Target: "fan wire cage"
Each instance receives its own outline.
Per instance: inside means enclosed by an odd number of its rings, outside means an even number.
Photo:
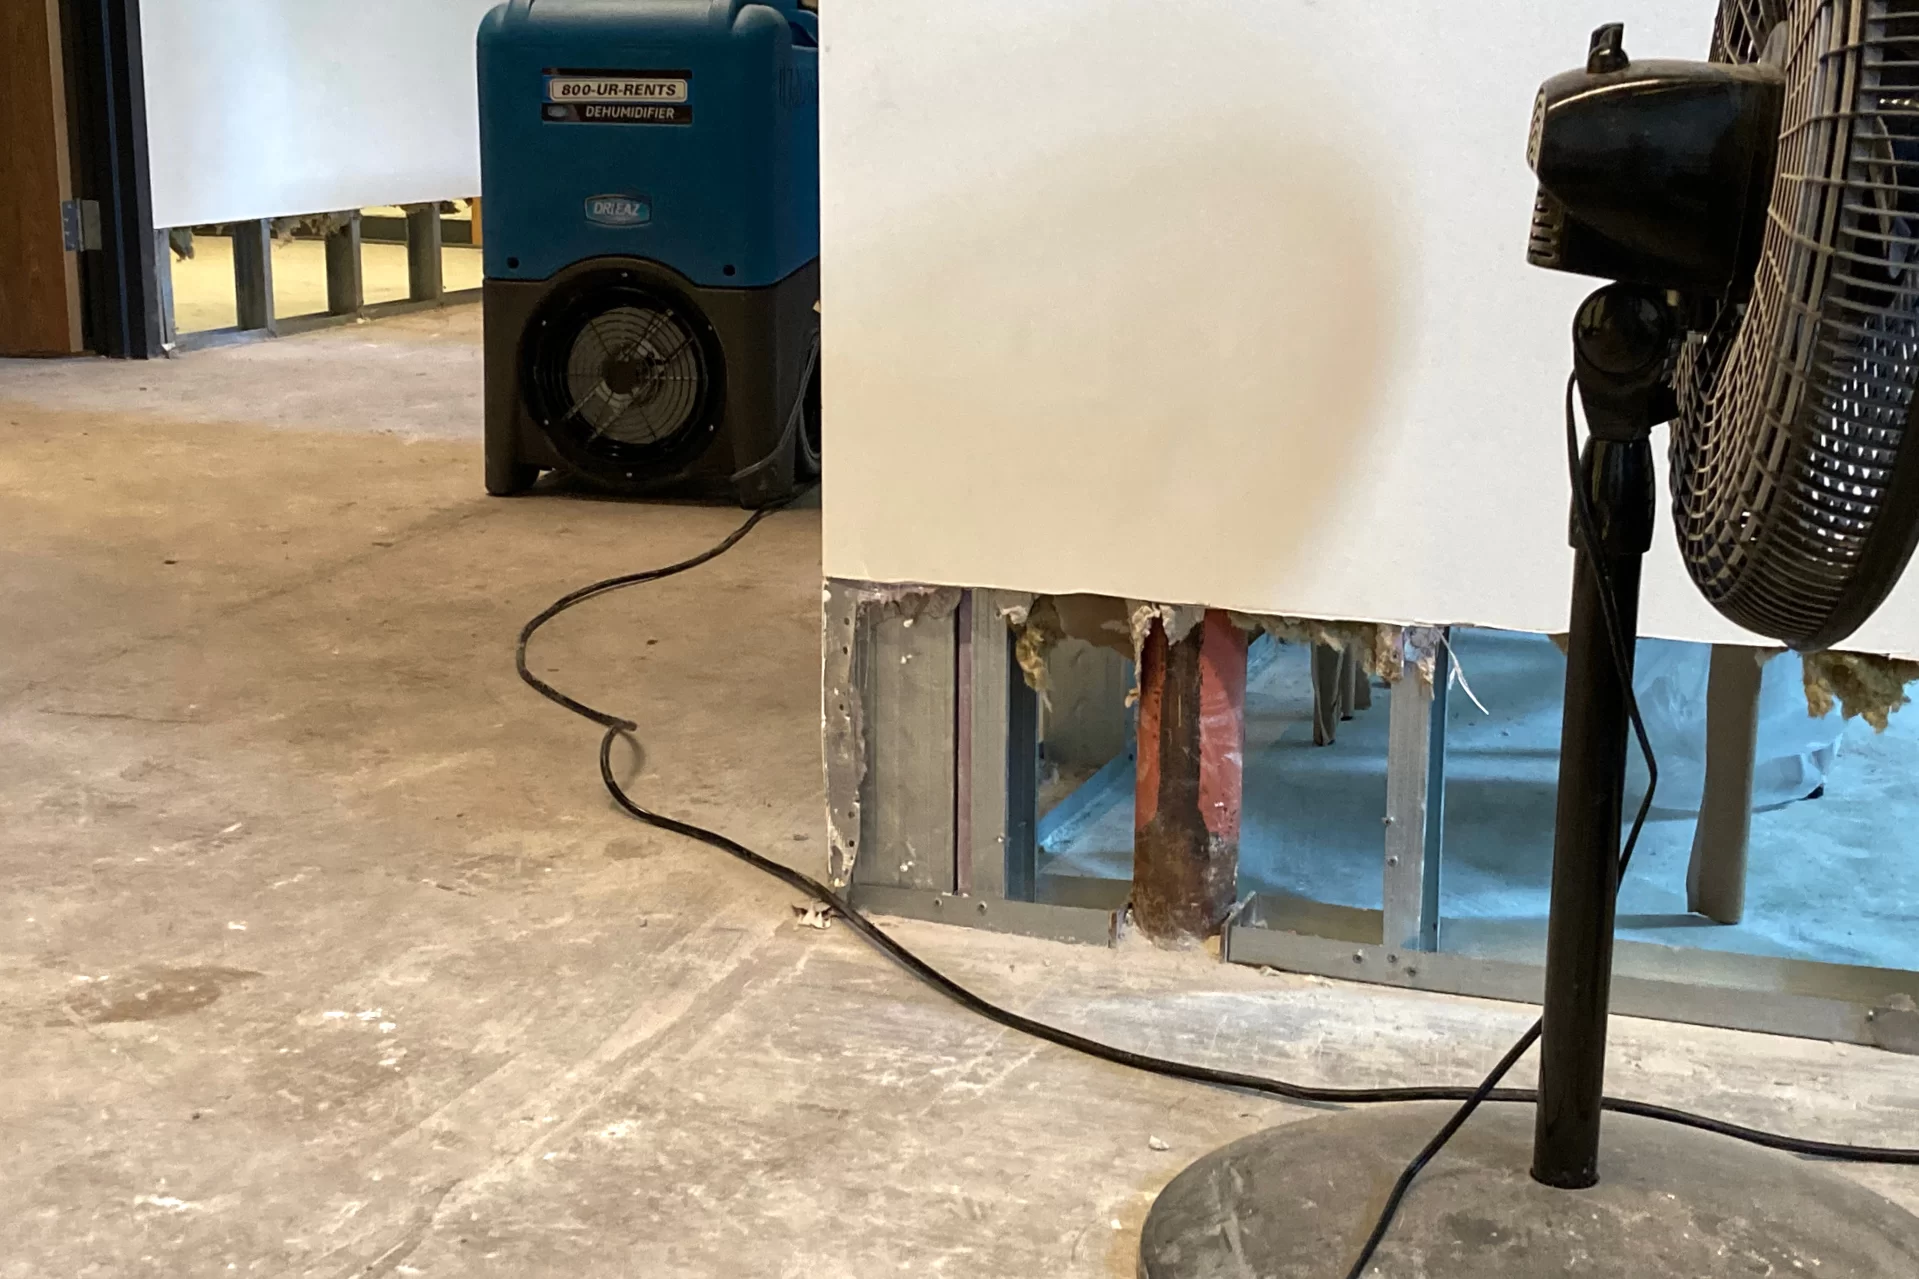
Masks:
[[[1720,611],[1741,625],[1803,649],[1822,648],[1848,635],[1890,591],[1911,552],[1919,521],[1897,511],[1919,497],[1919,469],[1906,446],[1919,365],[1919,0],[1724,0],[1713,37],[1713,59],[1738,63],[1780,58],[1788,87],[1763,249],[1751,292],[1723,304],[1709,329],[1688,339],[1676,371],[1679,411],[1673,430],[1671,484],[1682,553],[1696,584]]]

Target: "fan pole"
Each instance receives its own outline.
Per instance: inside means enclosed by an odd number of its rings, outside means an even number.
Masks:
[[[1542,1184],[1573,1190],[1596,1183],[1623,801],[1629,734],[1627,697],[1638,612],[1642,558],[1651,545],[1656,494],[1650,436],[1653,425],[1672,416],[1672,395],[1665,376],[1676,330],[1663,297],[1630,286],[1610,285],[1587,298],[1574,323],[1575,373],[1591,435],[1582,453],[1580,478],[1597,538],[1589,545],[1575,506],[1572,541],[1576,550],[1555,830],[1533,1175]],[[1625,652],[1624,673],[1614,656],[1606,611],[1607,585]]]

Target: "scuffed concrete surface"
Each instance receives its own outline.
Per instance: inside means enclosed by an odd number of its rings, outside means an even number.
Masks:
[[[68,411],[134,415],[148,420],[211,423],[238,421],[307,431],[380,432],[415,439],[481,439],[482,429],[481,307],[461,303],[439,310],[325,330],[293,339],[251,343],[164,360],[112,362],[91,359],[7,361],[0,375],[0,399],[28,401]]]
[[[836,928],[796,922],[791,893],[712,852],[639,827],[611,809],[593,771],[596,730],[532,696],[512,675],[511,637],[524,618],[571,585],[687,555],[733,527],[734,510],[480,495],[475,379],[458,351],[409,391],[393,386],[400,358],[359,359],[352,345],[439,341],[435,325],[407,320],[137,369],[178,379],[162,403],[118,398],[132,365],[0,365],[0,594],[0,1150],[0,1276],[727,1276],[867,1279],[874,1274],[1123,1277],[1151,1194],[1202,1149],[1307,1111],[1133,1074],[1036,1045],[945,1005]],[[819,736],[817,513],[775,516],[734,554],[691,574],[569,612],[535,642],[534,668],[584,698],[639,720],[643,756],[623,760],[641,795],[819,874],[826,866]],[[1115,952],[904,924],[898,934],[993,998],[1143,1048],[1336,1083],[1473,1078],[1526,1023],[1524,1010],[1280,977],[1127,947]],[[1861,1049],[1626,1023],[1617,1031],[1612,1078],[1619,1090],[1827,1136],[1919,1145],[1913,1061]],[[1914,1173],[1863,1169],[1857,1177],[1919,1205]]]

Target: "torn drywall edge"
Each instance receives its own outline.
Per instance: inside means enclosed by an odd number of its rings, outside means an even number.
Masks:
[[[1404,626],[1362,621],[1341,621],[1234,613],[1232,619],[1249,632],[1266,634],[1281,642],[1323,646],[1354,654],[1367,674],[1397,684],[1407,666],[1412,666],[1424,686],[1430,688],[1435,675],[1437,654],[1445,644],[1444,627]]]
[[[1137,663],[1155,623],[1159,623],[1166,634],[1169,644],[1177,644],[1188,638],[1204,619],[1207,608],[1194,605],[1168,605],[1128,599],[1126,604],[1133,659]]]
[[[850,878],[860,822],[860,791],[865,771],[864,715],[858,684],[853,678],[858,642],[858,592],[855,587],[828,581],[823,591],[822,745],[827,797],[827,828],[830,884],[840,889]]]
[[[1029,687],[1046,694],[1046,656],[1062,639],[1073,638],[1107,648],[1136,661],[1154,622],[1161,623],[1174,643],[1191,633],[1207,610],[1199,606],[1162,604],[1089,595],[1056,596],[1039,595],[1029,603],[1001,610],[1015,632],[1018,661]],[[1442,628],[1336,621],[1230,612],[1233,622],[1251,635],[1266,634],[1281,642],[1321,645],[1354,653],[1369,674],[1395,683],[1409,663],[1429,686],[1443,637]]]
[[[1065,638],[1078,638],[1131,660],[1138,654],[1129,603],[1102,596],[1030,596],[1000,610],[1015,635],[1015,657],[1027,684],[1045,700],[1048,696],[1047,656]]]
[[[1891,714],[1908,703],[1907,687],[1919,679],[1919,661],[1870,653],[1830,651],[1802,654],[1802,672],[1809,717],[1822,719],[1838,704],[1844,718],[1862,718],[1877,731],[1885,732]],[[1754,648],[1761,663],[1786,651],[1782,648]],[[1568,650],[1568,636],[1556,634],[1549,637],[1563,656]]]
[[[1028,686],[1046,695],[1046,655],[1062,639],[1075,638],[1116,650],[1135,661],[1154,620],[1162,622],[1175,642],[1190,632],[1207,610],[1199,606],[1158,604],[1097,595],[1039,595],[1002,611],[1016,635],[1016,654]],[[1229,612],[1234,622],[1252,634],[1266,633],[1281,642],[1322,645],[1356,654],[1367,674],[1395,683],[1406,665],[1413,666],[1425,686],[1432,687],[1438,650],[1445,644],[1445,628]],[[1832,652],[1805,655],[1805,676],[1809,715],[1822,718],[1837,704],[1847,718],[1860,717],[1882,732],[1891,714],[1907,703],[1906,687],[1919,679],[1919,661],[1868,653]],[[1557,633],[1549,637],[1563,655],[1566,636]]]
[[[822,676],[822,745],[826,778],[829,881],[837,890],[850,882],[857,857],[861,824],[861,792],[867,772],[863,668],[863,629],[882,619],[901,618],[906,625],[952,617],[964,592],[959,588],[905,584],[878,584],[828,580],[823,587]]]
[[[1830,713],[1836,701],[1846,718],[1861,717],[1878,732],[1886,730],[1890,715],[1910,701],[1905,689],[1919,677],[1919,661],[1861,653],[1829,651],[1803,654],[1803,673],[1809,713],[1818,718]]]

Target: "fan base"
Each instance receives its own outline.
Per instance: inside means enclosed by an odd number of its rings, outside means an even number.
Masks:
[[[1863,1278],[1919,1275],[1919,1218],[1823,1165],[1655,1120],[1608,1114],[1602,1132],[1600,1185],[1569,1193],[1543,1187],[1530,1178],[1534,1108],[1511,1103],[1487,1105],[1467,1123],[1414,1183],[1366,1275],[1453,1279],[1535,1279],[1549,1275],[1747,1279],[1756,1274]],[[1159,1196],[1145,1221],[1138,1273],[1141,1279],[1332,1279],[1346,1275],[1401,1169],[1457,1108],[1449,1103],[1424,1103],[1358,1109],[1269,1129],[1216,1151],[1185,1169]]]

